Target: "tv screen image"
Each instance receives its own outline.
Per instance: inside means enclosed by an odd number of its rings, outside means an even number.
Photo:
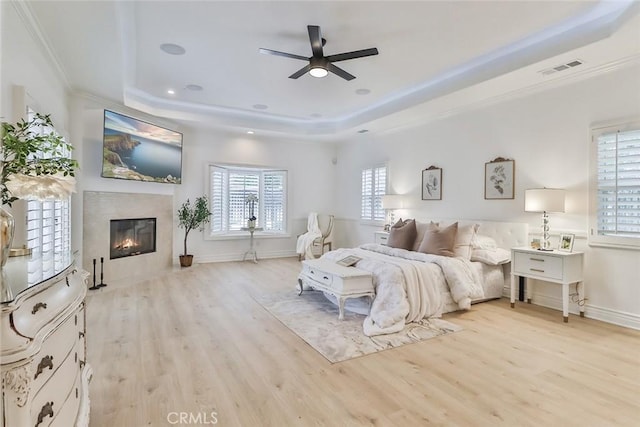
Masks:
[[[111,111],[105,109],[104,117],[103,152],[102,177],[152,182],[181,184],[182,148],[182,134],[165,128]]]

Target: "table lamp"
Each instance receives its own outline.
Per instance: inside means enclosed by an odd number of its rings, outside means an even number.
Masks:
[[[382,195],[382,208],[389,212],[390,218],[390,225],[394,225],[394,210],[403,208],[403,197],[400,195],[392,194]]]
[[[539,250],[546,251],[552,251],[549,240],[549,220],[548,213],[563,213],[565,210],[565,190],[560,189],[541,188],[529,189],[525,190],[525,212],[543,212],[542,223],[542,241]]]

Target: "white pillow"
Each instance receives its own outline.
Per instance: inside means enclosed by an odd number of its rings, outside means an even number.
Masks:
[[[494,250],[498,247],[496,242],[493,238],[479,234],[475,234],[471,242],[472,249],[481,249]]]
[[[475,261],[482,262],[489,265],[498,265],[505,264],[510,262],[511,252],[505,249],[501,248],[496,248],[494,249],[473,249],[471,253],[471,261]]]
[[[465,225],[459,226],[457,231],[453,250],[454,256],[463,258],[469,260],[471,255],[472,246],[471,245],[473,239],[476,235],[476,232],[479,226],[478,224],[469,224]]]

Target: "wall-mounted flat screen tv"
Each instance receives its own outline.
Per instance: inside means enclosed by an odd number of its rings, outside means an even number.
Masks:
[[[165,128],[111,111],[104,110],[103,150],[102,177],[141,181],[177,184],[181,184],[182,148],[182,134]]]

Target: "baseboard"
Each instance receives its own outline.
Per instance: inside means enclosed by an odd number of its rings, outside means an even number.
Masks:
[[[585,317],[633,329],[640,330],[640,315],[624,312],[596,306],[589,304],[585,304]],[[532,296],[532,302],[537,305],[562,311],[562,298],[556,297],[534,292]],[[570,303],[569,310],[571,314],[579,315],[579,309],[575,303]],[[510,287],[503,287],[503,296],[510,299]]]
[[[245,252],[226,252],[228,253],[216,254],[212,254],[200,256],[196,255],[194,258],[194,263],[206,263],[223,262],[242,261],[244,256]],[[287,250],[285,251],[272,251],[266,252],[258,251],[257,255],[259,260],[262,259],[283,258],[288,257],[297,257],[295,250]]]

